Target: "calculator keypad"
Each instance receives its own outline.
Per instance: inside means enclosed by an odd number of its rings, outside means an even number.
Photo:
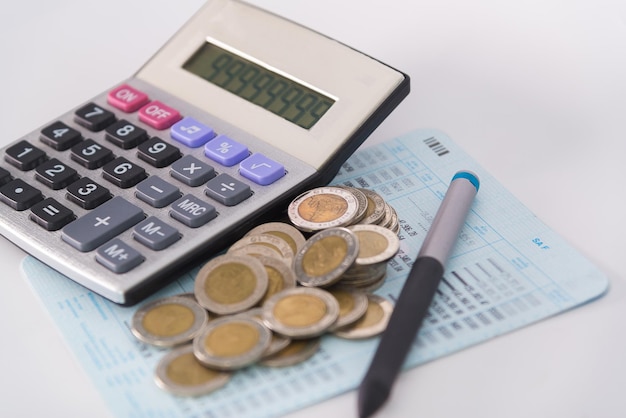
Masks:
[[[252,186],[257,185],[262,199],[265,186],[275,182],[287,174],[283,165],[265,156],[230,133],[220,132],[198,118],[182,114],[164,100],[153,100],[137,88],[124,84],[105,94],[106,107],[102,105],[103,97],[99,97],[6,148],[3,157],[10,166],[0,167],[0,201],[17,212],[27,211],[26,218],[36,224],[35,228],[51,235],[47,240],[61,239],[61,244],[50,244],[74,259],[79,258],[78,253],[83,253],[115,275],[128,273],[154,259],[152,253],[161,251],[165,255],[184,244],[195,231],[220,222],[221,214],[229,216],[236,206],[244,206],[240,216],[256,210],[252,199],[255,193]]]

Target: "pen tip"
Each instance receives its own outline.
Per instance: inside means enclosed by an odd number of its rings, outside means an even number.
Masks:
[[[361,384],[358,395],[358,410],[359,418],[367,418],[374,414],[382,405],[386,400],[389,394],[390,388],[385,384],[377,380],[365,381]]]

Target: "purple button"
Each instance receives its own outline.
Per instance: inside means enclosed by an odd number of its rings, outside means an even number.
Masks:
[[[186,117],[171,127],[171,137],[189,147],[195,148],[203,145],[208,141],[215,137],[215,133],[213,129],[199,122],[191,117]]]
[[[244,177],[249,179],[260,185],[268,185],[274,182],[284,176],[286,172],[283,165],[261,154],[257,153],[241,162],[240,167],[240,174]]]
[[[249,155],[249,149],[244,145],[235,141],[224,135],[220,135],[205,144],[205,155],[209,158],[225,166],[230,167],[240,162]]]

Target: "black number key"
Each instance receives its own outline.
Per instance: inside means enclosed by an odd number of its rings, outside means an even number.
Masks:
[[[147,139],[147,134],[145,130],[138,127],[123,119],[109,126],[106,130],[106,139],[119,147],[123,149],[129,149],[135,147]]]
[[[76,111],[74,120],[80,125],[94,132],[102,130],[113,123],[116,119],[113,113],[93,103],[89,103]]]
[[[43,200],[43,196],[39,190],[31,186],[20,179],[15,179],[0,188],[0,200],[16,210],[21,211],[29,208],[39,201]]]
[[[35,174],[35,178],[42,183],[54,190],[57,190],[65,187],[75,181],[78,178],[76,170],[62,163],[58,159],[53,158],[37,167]]]
[[[105,164],[113,159],[113,154],[111,150],[103,146],[90,139],[88,139],[75,145],[71,150],[71,159],[77,162],[88,169],[93,169],[101,167]]]
[[[165,167],[169,165],[180,158],[181,154],[179,148],[178,148],[167,143],[157,137],[154,137],[149,140],[141,144],[138,148],[138,157],[142,160],[147,162],[153,166],[159,168]]]
[[[5,160],[14,166],[21,170],[26,171],[33,169],[46,160],[46,154],[40,149],[23,140],[8,148],[5,155]]]
[[[67,188],[66,198],[71,201],[77,204],[84,209],[92,209],[98,206],[108,200],[112,197],[108,189],[91,180],[87,177],[83,177],[69,186]]]
[[[122,157],[118,157],[103,167],[103,177],[114,184],[122,188],[128,188],[135,185],[147,177],[145,170],[141,167],[134,164],[128,160]]]
[[[54,198],[48,198],[34,205],[31,209],[30,219],[43,227],[49,231],[55,231],[60,229],[67,224],[75,219],[75,217],[72,211],[59,203]]]
[[[62,122],[58,121],[45,128],[41,131],[40,140],[47,145],[58,151],[63,151],[68,149],[83,139],[80,132],[68,126]]]

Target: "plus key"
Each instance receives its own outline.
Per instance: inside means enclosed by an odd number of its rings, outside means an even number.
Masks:
[[[62,231],[62,239],[80,251],[85,252],[93,250],[144,219],[143,211],[138,207],[130,203],[120,196],[116,196],[85,215],[65,226]]]

